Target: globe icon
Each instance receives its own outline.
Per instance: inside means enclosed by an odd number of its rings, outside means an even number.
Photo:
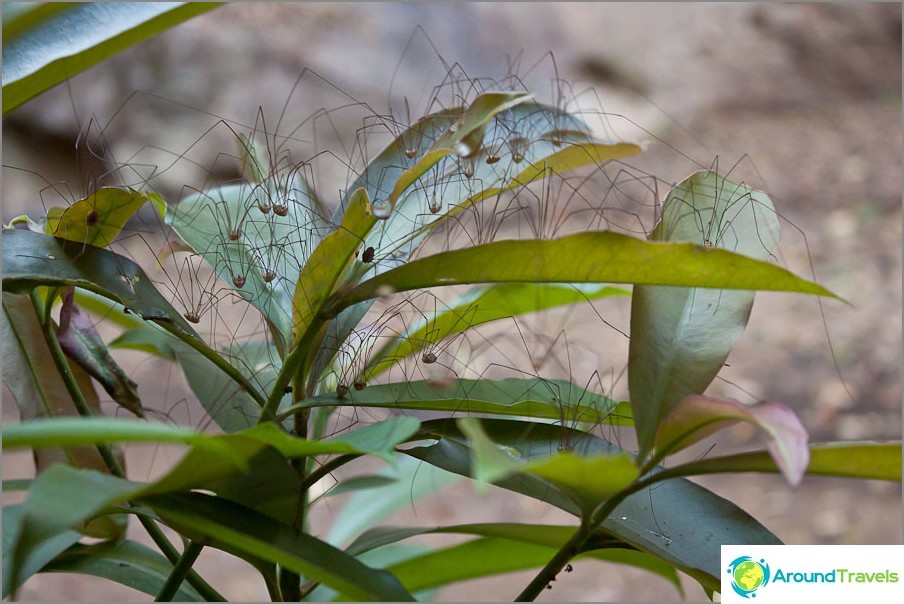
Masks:
[[[760,564],[752,560],[748,560],[737,565],[734,570],[733,577],[736,584],[746,591],[750,592],[755,590],[763,584],[764,580],[764,571]]]

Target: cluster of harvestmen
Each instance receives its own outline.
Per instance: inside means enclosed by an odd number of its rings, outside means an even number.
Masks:
[[[74,200],[104,184],[113,183],[153,189],[179,162],[187,162],[203,171],[203,183],[183,186],[176,200],[198,195],[210,200],[205,209],[217,231],[214,248],[198,252],[181,245],[155,213],[146,228],[132,224],[116,244],[117,251],[127,251],[127,241],[137,238],[153,255],[160,270],[151,271],[189,322],[205,325],[210,341],[222,348],[243,338],[268,338],[263,319],[252,310],[246,286],[251,268],[258,267],[263,283],[276,287],[288,264],[297,270],[327,231],[337,227],[344,207],[329,210],[317,194],[317,166],[326,161],[337,161],[348,182],[360,178],[381,140],[394,140],[401,163],[384,166],[372,177],[387,194],[394,175],[418,159],[443,132],[417,118],[468,105],[478,94],[491,90],[528,90],[526,80],[548,65],[552,70],[550,102],[560,113],[589,121],[604,135],[611,133],[610,120],[623,117],[605,113],[593,88],[578,92],[560,77],[552,52],[524,70],[520,54],[508,61],[507,75],[498,80],[470,77],[461,64],[448,64],[421,30],[444,74],[439,84],[420,95],[414,111],[407,95],[397,110],[390,99],[388,112],[378,112],[308,69],[299,74],[273,130],[268,128],[262,108],[251,126],[219,117],[186,150],[176,153],[146,144],[122,163],[114,160],[105,134],[121,111],[136,95],[175,105],[180,104],[148,93],[133,93],[102,128],[92,117],[76,144],[78,152],[103,159],[110,169],[98,175],[89,175],[78,196],[64,183],[48,183],[40,197],[49,189],[65,200]],[[541,141],[560,147],[574,120],[539,126],[501,114],[489,123],[482,146],[465,155],[452,155],[435,164],[404,194],[401,202],[411,206],[404,229],[389,230],[380,222],[357,253],[365,271],[384,271],[409,259],[418,250],[428,253],[480,244],[507,237],[552,238],[578,230],[616,229],[643,236],[652,230],[660,197],[660,180],[652,174],[618,161],[574,174],[550,173],[542,180],[492,192],[477,203],[461,203],[505,182],[527,166],[531,146]],[[507,375],[545,380],[561,378],[583,385],[586,390],[611,391],[624,372],[624,365],[605,385],[599,367],[586,379],[573,375],[572,355],[595,354],[569,341],[564,326],[546,335],[542,355],[524,333],[524,320],[510,316],[505,323],[513,347],[505,348],[498,333],[489,338],[478,330],[442,338],[429,331],[414,357],[397,364],[386,375],[395,381],[425,379],[440,387],[454,378]],[[368,387],[365,375],[376,349],[389,338],[405,337],[450,308],[436,291],[420,291],[379,301],[358,328],[333,352],[333,363],[319,384],[343,396]],[[316,111],[287,133],[280,134],[291,98],[300,84],[313,82],[331,88],[348,101]],[[339,150],[318,148],[324,127],[334,140],[341,140],[342,111],[365,112],[351,145],[339,144]],[[731,215],[696,217],[708,246],[732,236]],[[218,131],[234,141],[238,152],[217,150],[213,163],[194,158],[202,142]],[[264,359],[250,360],[237,353],[232,358],[250,377],[259,374],[262,366],[279,367],[279,355],[272,349]],[[235,216],[229,203],[217,197],[226,185],[244,186],[242,210]],[[280,219],[307,218],[291,225],[294,235],[277,241],[272,235]],[[171,156],[166,163],[141,161],[147,150]],[[267,242],[263,247],[242,246],[252,234]],[[628,337],[594,307],[593,311],[605,325]],[[417,236],[441,220],[423,246]],[[150,243],[161,230],[168,238],[161,244]],[[292,147],[305,149],[299,162]],[[560,423],[576,422],[563,412]],[[228,282],[217,272],[227,266]],[[705,167],[681,154],[696,168]],[[741,196],[734,203],[750,202]]]

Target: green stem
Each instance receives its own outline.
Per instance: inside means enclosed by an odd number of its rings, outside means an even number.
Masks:
[[[593,533],[593,529],[588,522],[582,522],[581,526],[572,536],[557,552],[518,596],[515,601],[521,602],[534,600],[545,589],[552,584],[556,577],[571,559],[579,553],[583,545]]]
[[[309,473],[300,483],[301,488],[305,491],[315,484],[324,477],[341,466],[361,456],[361,454],[347,454],[336,457],[325,463],[315,470]]]
[[[159,592],[155,599],[158,602],[167,602],[172,601],[173,597],[186,579],[193,566],[204,546],[194,541],[190,541]]]
[[[516,599],[516,601],[533,601],[555,578],[572,558],[582,551],[583,546],[598,528],[628,496],[645,488],[656,481],[656,474],[643,479],[637,480],[630,486],[607,500],[587,516],[583,516],[581,527],[541,570]]]
[[[67,359],[58,341],[50,316],[50,305],[45,305],[34,289],[30,296],[41,326],[44,339],[48,346],[57,369],[78,412],[83,417],[92,415],[90,408],[72,372]],[[159,527],[151,519],[138,515],[139,521],[162,552],[173,565],[177,564],[181,557],[178,551],[172,545]],[[215,590],[193,570],[188,575],[189,584],[208,601],[227,601]],[[111,474],[120,478],[126,478],[125,471],[106,444],[97,444],[98,451]]]
[[[299,477],[298,500],[294,519],[292,524],[294,529],[300,533],[305,531],[307,506],[308,483],[307,478],[307,458],[302,457],[292,460],[292,465]],[[301,579],[299,574],[280,568],[280,583],[283,601],[299,601],[301,597]],[[308,426],[310,409],[305,408],[294,415],[294,434],[299,438],[306,439],[308,435]],[[293,375],[293,401],[303,400],[305,396],[303,375]]]

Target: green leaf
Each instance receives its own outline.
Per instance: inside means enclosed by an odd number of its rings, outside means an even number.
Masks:
[[[719,590],[721,579],[720,545],[724,543],[781,544],[780,540],[742,509],[708,490],[685,479],[671,479],[628,496],[601,525],[600,530],[665,561],[693,577],[710,590]],[[584,432],[539,423],[484,419],[482,424],[490,438],[498,444],[518,451],[525,461],[543,460],[554,454],[563,444],[578,455],[588,456],[621,453],[619,449],[602,439]],[[447,420],[424,422],[421,433],[437,440],[436,444],[408,449],[405,453],[459,475],[470,476],[472,453],[467,439]],[[551,504],[579,516],[580,508],[555,486],[529,474],[520,474],[499,480],[497,485]]]
[[[732,183],[711,172],[701,171],[690,176],[672,190],[663,205],[661,221],[650,235],[652,241],[713,246],[712,252],[722,254],[726,251],[745,255],[745,260],[737,263],[729,281],[753,279],[768,266],[776,272],[774,288],[764,286],[737,288],[728,283],[707,283],[704,279],[656,284],[685,287],[636,287],[632,297],[631,330],[628,370],[630,396],[638,436],[639,458],[644,459],[651,449],[659,425],[683,396],[703,393],[715,377],[747,324],[755,295],[754,291],[723,291],[727,289],[786,289],[777,282],[790,274],[775,266],[753,260],[766,261],[780,238],[780,228],[777,215],[768,196],[745,185]],[[821,288],[791,286],[786,290],[827,295]]]
[[[67,208],[53,207],[48,210],[46,229],[47,233],[63,239],[99,247],[107,247],[116,238],[127,221],[152,197],[156,197],[156,193],[142,193],[132,189],[105,187],[97,190],[86,198],[78,201]]]
[[[261,413],[261,408],[246,388],[224,373],[205,356],[179,342],[180,346],[174,346],[176,359],[182,369],[189,386],[203,407],[220,428],[228,434],[252,427],[258,423]]]
[[[2,79],[4,115],[29,99],[116,53],[201,13],[216,7],[221,3],[80,3],[65,11],[50,16],[41,21],[33,21],[30,28],[11,40],[5,40],[2,59],[4,67]]]
[[[221,454],[225,453],[224,449],[215,444],[215,438],[188,428],[163,423],[99,417],[93,418],[69,417],[60,417],[52,419],[37,419],[16,424],[7,424],[2,428],[3,448],[42,447],[60,446],[69,447],[89,444],[123,442],[148,442],[188,444],[200,447],[209,447]]]
[[[686,243],[649,242],[618,233],[605,231],[580,233],[551,240],[500,241],[424,257],[369,279],[345,293],[338,293],[327,307],[333,313],[386,291],[401,292],[438,286],[490,282],[519,282],[624,283],[706,287],[713,288],[785,291],[837,297],[823,287],[798,277],[780,267],[725,251]]]
[[[463,332],[472,327],[497,320],[612,296],[629,295],[625,290],[606,286],[589,288],[583,288],[577,285],[506,283],[475,288],[444,309],[408,328],[405,333],[388,340],[369,360],[364,371],[364,381],[369,381],[394,366],[406,357],[419,352],[449,337]]]
[[[292,304],[292,315],[294,339],[296,344],[309,327],[343,274],[359,248],[364,237],[377,220],[369,210],[370,203],[364,188],[357,190],[352,196],[340,227],[322,240],[305,264],[298,277],[294,292]],[[357,260],[363,263],[363,256]]]
[[[80,244],[25,230],[3,229],[3,288],[15,292],[29,291],[38,285],[75,286],[91,291],[123,306],[147,321],[153,321],[196,350],[235,382],[261,407],[265,400],[251,383],[226,360],[206,345],[184,319],[163,297],[140,267],[129,259],[101,248]]]
[[[520,461],[521,452],[510,447],[501,447],[491,440],[482,427],[479,420],[471,417],[458,419],[456,422],[461,432],[468,440],[472,453],[473,464],[471,473],[471,477],[479,483],[491,483],[499,479],[519,471],[527,465]]]
[[[276,563],[287,569],[325,584],[360,601],[413,601],[412,597],[391,574],[385,571],[369,568],[351,556],[322,541],[253,511],[222,499],[197,493],[149,497],[142,500],[181,533],[198,542],[208,544],[244,558],[251,557]]]
[[[454,153],[466,157],[478,154],[487,122],[500,112],[531,99],[531,95],[518,92],[488,92],[480,95],[414,164],[399,176],[394,185],[388,200],[375,199],[374,202],[388,202],[393,210],[402,193],[445,156]],[[386,214],[378,217],[386,219],[390,215]]]
[[[264,183],[270,175],[270,163],[267,156],[262,152],[257,142],[249,137],[239,133],[237,142],[242,166],[242,173],[244,177],[248,182],[257,183]]]
[[[618,416],[618,402],[569,382],[536,378],[509,378],[497,381],[484,379],[479,380],[459,379],[444,383],[425,381],[397,382],[389,384],[368,386],[360,391],[351,389],[343,396],[333,393],[320,394],[283,410],[283,415],[287,416],[303,408],[343,406],[422,410],[472,414],[480,413],[553,419],[568,423],[584,422],[622,425],[625,418]]]
[[[5,42],[9,42],[23,32],[34,27],[41,22],[58,13],[68,10],[78,3],[72,2],[3,2],[2,7],[3,31],[2,35]]]
[[[777,465],[791,485],[798,485],[807,467],[809,456],[807,432],[792,409],[780,403],[769,401],[762,401],[754,405],[743,405],[736,401],[696,395],[682,398],[659,427],[656,436],[656,459],[661,459],[704,438],[728,425],[741,421],[750,423],[764,431],[769,437],[768,449]]]
[[[639,475],[632,457],[626,453],[613,453],[590,456],[576,456],[568,450],[547,458],[525,463],[518,448],[501,446],[492,441],[476,418],[464,418],[457,421],[459,429],[468,439],[473,455],[474,466],[472,472],[473,479],[484,482],[494,482],[503,477],[519,472],[534,475],[553,485],[573,500],[580,508],[583,516],[587,517],[606,500],[630,486]]]
[[[2,550],[3,554],[2,567],[2,597],[7,598],[19,588],[24,581],[43,568],[46,564],[81,538],[82,534],[75,531],[63,531],[43,541],[32,548],[23,555],[18,567],[17,576],[14,577],[12,572],[14,567],[13,554],[20,530],[23,504],[4,506],[2,512]]]
[[[807,475],[817,475],[898,481],[902,481],[902,446],[900,442],[831,442],[810,444],[809,449],[810,460],[806,470]],[[686,463],[664,470],[661,474],[668,476],[686,476],[719,473],[756,472],[777,472],[781,470],[769,450],[742,453],[721,457],[713,457]]]
[[[74,287],[69,287],[63,297],[63,303],[60,312],[60,324],[57,330],[57,337],[61,347],[68,357],[96,379],[119,405],[139,417],[145,416],[137,390],[137,384],[128,377],[112,356],[98,333],[90,316],[74,304]]]
[[[146,320],[155,321],[197,338],[195,332],[157,290],[141,268],[129,259],[104,249],[59,239],[46,235],[18,229],[3,229],[3,285],[5,291],[20,292],[28,291],[39,285],[59,286],[72,285],[97,293],[128,308]]]
[[[57,368],[46,342],[33,305],[27,296],[3,292],[2,330],[3,334],[3,380],[16,402],[22,421],[47,421],[80,421],[79,413],[73,400]],[[40,474],[55,463],[66,463],[73,466],[110,472],[97,447],[55,442],[55,446],[33,451],[36,472]],[[71,364],[69,368],[91,412],[101,415],[100,403],[89,376],[80,366]],[[111,517],[102,519],[92,524],[88,532],[98,537],[119,535],[125,528],[122,518]],[[113,453],[122,466],[124,461],[121,451],[115,449]],[[4,435],[9,428],[17,429],[9,425],[4,427]],[[3,446],[9,446],[4,437]]]
[[[597,140],[590,135],[590,128],[575,116],[555,107],[526,101],[498,113],[484,128],[483,143],[476,155],[465,158],[446,156],[403,193],[387,220],[378,221],[362,247],[375,247],[375,262],[371,270],[376,275],[408,261],[432,229],[458,213],[500,193],[555,174],[636,154],[642,150],[635,144]],[[396,182],[416,161],[417,155],[429,148],[458,120],[464,109],[452,108],[424,117],[404,132],[373,160],[349,188],[336,212],[337,222],[347,206],[350,193],[364,187],[370,199],[388,199]],[[344,311],[329,326],[324,344],[313,367],[312,375],[316,381],[329,365],[336,351],[364,316],[371,303],[362,303]],[[357,282],[364,272],[348,275],[347,283]],[[462,172],[474,171],[470,179]]]
[[[181,342],[173,336],[155,324],[142,322],[138,325],[128,329],[108,343],[108,348],[113,349],[124,349],[140,351],[155,355],[173,362],[177,361],[176,351],[180,346]]]
[[[442,584],[455,580],[467,579],[508,570],[504,559],[498,567],[495,562],[497,555],[465,555],[472,548],[496,548],[495,542],[508,548],[508,553],[498,554],[500,558],[518,557],[522,545],[527,545],[532,552],[531,556],[523,559],[524,568],[542,566],[564,545],[578,528],[573,526],[536,525],[497,523],[449,526],[445,527],[381,527],[362,534],[346,551],[355,553],[377,548],[422,534],[465,534],[491,538],[484,540],[471,541],[460,550],[452,548],[436,552],[437,556],[425,555],[427,567],[445,559],[453,569],[437,569],[440,577],[445,577]],[[617,539],[600,534],[589,541],[577,558],[590,558],[635,566],[658,574],[671,583],[681,592],[681,583],[673,566],[649,554],[638,551]],[[393,567],[393,571],[411,591],[422,581],[432,581],[433,573],[425,572],[422,577],[415,577],[413,564]],[[487,566],[474,565],[474,561],[482,562]],[[539,563],[531,564],[534,559],[540,559]],[[475,545],[483,541],[485,545]]]
[[[358,492],[351,495],[340,512],[336,515],[327,537],[327,541],[336,545],[345,543],[368,528],[406,506],[413,505],[417,500],[438,490],[458,480],[456,475],[422,463],[410,457],[402,457],[394,467],[387,468],[379,475],[393,479],[393,483],[381,487]]]
[[[303,265],[326,233],[316,218],[317,208],[313,193],[298,171],[274,174],[261,184],[239,183],[196,193],[165,207],[165,222],[173,227],[180,237],[213,268],[219,277],[240,296],[260,311],[275,327],[285,342],[291,342],[292,298],[295,285],[299,277],[299,267]]]
[[[373,489],[384,487],[396,483],[398,480],[390,476],[378,475],[364,475],[345,479],[327,491],[324,496],[334,496],[355,491]]]
[[[88,521],[107,506],[135,489],[132,482],[94,471],[80,470],[64,465],[55,465],[38,475],[21,509],[20,526],[11,548],[12,554],[9,576],[9,585],[19,585],[26,577],[26,573],[31,570],[27,564],[50,539],[61,539],[60,535],[70,529],[82,529]]]
[[[115,543],[103,543],[91,545],[75,544],[42,568],[40,572],[69,573],[94,576],[113,581],[153,596],[159,592],[173,568],[167,559],[142,544],[132,541],[123,541]],[[174,601],[205,601],[190,585],[183,583],[174,596]]]

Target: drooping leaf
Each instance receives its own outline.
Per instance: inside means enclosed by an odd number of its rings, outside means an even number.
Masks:
[[[39,570],[27,567],[26,562],[35,557],[42,547],[46,547],[48,540],[64,540],[60,535],[71,529],[84,529],[87,522],[108,505],[135,489],[133,483],[110,475],[88,470],[80,470],[64,465],[57,464],[38,475],[21,510],[19,529],[12,544],[9,577],[9,585],[19,585],[26,577],[26,572]],[[110,539],[117,535],[104,535]]]
[[[668,480],[628,496],[601,525],[601,531],[662,559],[698,580],[706,589],[719,590],[721,579],[720,545],[724,543],[779,544],[778,538],[740,508],[708,490],[681,478]],[[495,443],[519,452],[522,459],[532,461],[549,458],[563,445],[578,455],[588,456],[619,453],[619,449],[602,439],[587,433],[547,424],[485,419],[481,424]],[[423,423],[421,433],[436,439],[436,444],[406,449],[405,453],[465,477],[471,474],[472,453],[466,438],[449,421],[432,421]],[[497,485],[548,503],[576,515],[580,514],[577,504],[553,485],[529,474],[520,474],[499,480]]]
[[[197,334],[177,311],[165,300],[139,266],[129,259],[104,249],[55,238],[51,236],[18,229],[3,229],[3,290],[18,293],[28,291],[39,285],[59,286],[72,285],[97,293],[122,305],[146,320],[155,321],[197,338]]]
[[[678,402],[659,427],[655,442],[657,458],[676,452],[735,422],[742,421],[751,423],[765,432],[769,438],[768,450],[785,477],[793,485],[799,484],[809,462],[808,434],[794,411],[784,404],[770,401],[762,401],[754,405],[743,405],[736,401],[698,395],[686,397]]]
[[[147,497],[142,501],[183,534],[196,541],[208,544],[242,557],[252,557],[280,564],[284,568],[330,586],[356,600],[367,601],[414,601],[412,597],[391,574],[385,571],[369,568],[353,557],[310,535],[297,532],[289,526],[228,501],[199,493]]]
[[[474,283],[547,282],[651,284],[749,290],[787,291],[835,297],[832,293],[817,284],[805,280],[777,266],[719,249],[713,249],[687,243],[648,242],[614,231],[580,233],[551,240],[500,241],[425,257],[386,272],[334,297],[327,307],[332,314],[361,301],[376,297],[380,291],[400,292],[439,286]]]
[[[194,3],[155,3],[134,5],[129,3],[80,3],[61,12],[42,13],[43,20],[31,20],[26,23],[28,27],[3,45],[3,115],[33,97],[115,53],[221,4],[198,2]]]
[[[110,354],[105,344],[96,330],[90,316],[74,304],[74,287],[69,287],[63,297],[63,303],[60,312],[60,324],[57,330],[57,336],[61,347],[68,357],[96,379],[119,405],[139,417],[145,416],[137,390],[137,385],[124,371]]]
[[[693,394],[702,394],[714,378],[746,326],[754,299],[754,291],[725,291],[734,288],[726,283],[708,283],[701,279],[680,283],[659,283],[683,287],[636,287],[632,296],[631,333],[628,370],[629,384],[641,459],[649,452],[659,425],[681,398]],[[776,286],[783,269],[765,262],[780,239],[780,227],[776,213],[768,196],[745,185],[733,183],[712,172],[702,171],[692,175],[672,189],[663,206],[661,220],[650,236],[651,241],[684,245],[688,242],[721,254],[726,251],[743,255],[745,260],[736,264],[732,280],[746,280],[767,266],[776,271]],[[826,294],[812,289],[787,288],[791,291]],[[760,286],[746,289],[772,289]]]
[[[900,442],[829,442],[810,444],[809,449],[810,460],[806,470],[806,475],[815,475],[884,480],[902,481],[902,447]],[[773,473],[781,471],[770,451],[762,450],[719,457],[711,457],[678,465],[661,472],[664,476],[688,476],[718,473],[758,472]]]
[[[2,597],[7,598],[12,594],[30,577],[37,572],[58,555],[80,539],[83,535],[75,531],[63,531],[41,542],[23,555],[18,567],[15,578],[12,573],[14,565],[13,554],[21,526],[21,519],[23,508],[22,504],[4,506],[2,512]]]
[[[63,573],[70,573],[93,576],[113,581],[139,591],[153,596],[157,595],[174,568],[166,558],[140,543],[126,540],[121,542],[89,545],[75,544],[44,566],[40,572]],[[174,595],[173,601],[205,601],[191,586],[185,582]]]
[[[603,423],[621,425],[625,418],[618,416],[618,402],[569,382],[536,378],[509,378],[501,381],[460,379],[444,383],[425,381],[398,382],[368,386],[360,391],[351,389],[343,396],[333,393],[322,394],[284,409],[283,413],[287,415],[304,408],[324,406],[345,406],[438,411],[467,414],[480,413],[554,419],[570,424],[577,422]]]
[[[113,242],[127,221],[152,197],[157,197],[155,193],[142,193],[130,188],[125,189],[109,187],[105,187],[97,190],[86,198],[78,201],[66,208],[55,207],[48,210],[46,229],[47,233],[63,239],[98,247],[106,247]]]
[[[405,587],[412,592],[431,587],[440,587],[451,583],[504,573],[542,567],[556,554],[558,548],[526,542],[492,537],[484,537],[421,555],[388,567],[387,570],[396,575]],[[589,558],[647,568],[655,568],[665,574],[670,571],[675,583],[681,588],[674,569],[650,556],[636,550],[619,548],[595,550],[586,554],[577,554],[574,559]],[[513,597],[519,588],[512,587]]]
[[[572,285],[506,283],[475,288],[452,303],[442,311],[420,321],[401,334],[389,340],[370,358],[364,371],[364,381],[369,381],[392,367],[409,355],[415,354],[445,339],[478,325],[501,319],[612,296],[628,295],[627,291],[617,288],[602,286],[589,288]]]
[[[271,446],[287,459],[317,455],[346,454],[370,454],[389,459],[395,446],[409,439],[418,429],[420,422],[413,417],[394,417],[365,426],[322,441],[310,441],[289,435],[271,422],[265,422],[241,432],[225,435],[210,435],[183,427],[160,423],[107,418],[70,418],[37,420],[3,426],[3,448],[67,446],[100,443],[131,442],[156,442],[188,444],[197,450],[204,450],[234,467],[246,470],[245,460],[255,455],[262,446]]]

